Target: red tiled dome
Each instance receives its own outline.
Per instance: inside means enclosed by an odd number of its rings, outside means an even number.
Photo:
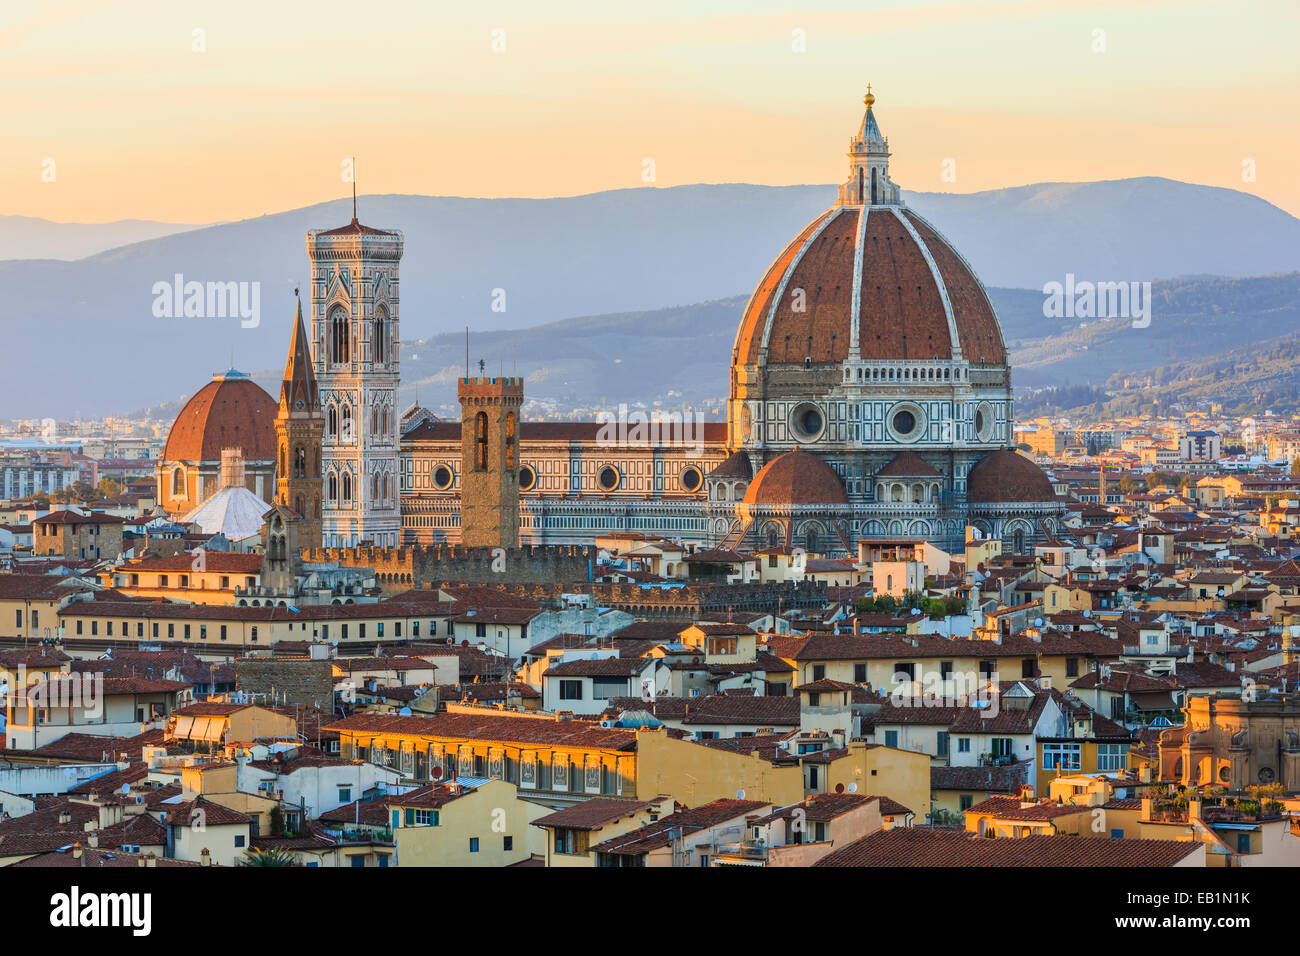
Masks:
[[[950,360],[956,343],[964,360],[974,364],[1001,365],[1007,362],[1001,331],[987,293],[968,265],[927,221],[901,205],[844,205],[831,208],[808,225],[777,257],[749,301],[735,341],[735,364],[802,364],[809,356],[813,363],[840,363],[849,356],[856,323],[860,358],[866,360]],[[854,291],[859,293],[855,318]]]
[[[824,461],[799,447],[776,458],[762,467],[747,490],[744,499],[746,505],[841,505],[849,503],[841,479]]]
[[[275,419],[279,406],[262,388],[241,373],[231,372],[218,376],[192,397],[175,420],[168,437],[163,456],[164,461],[219,461],[223,449],[241,447],[246,461],[274,460],[276,456]]]
[[[752,466],[748,454],[742,449],[732,453],[710,473],[710,477],[741,479],[748,480],[753,477]]]
[[[1011,449],[1002,449],[985,455],[970,471],[967,478],[967,501],[973,503],[1019,503],[1054,502],[1057,497],[1049,478],[1033,461]]]

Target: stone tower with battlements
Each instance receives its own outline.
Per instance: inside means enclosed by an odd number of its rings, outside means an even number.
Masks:
[[[461,542],[472,547],[500,547],[511,549],[519,547],[519,413],[523,398],[523,379],[516,377],[462,378],[458,385],[458,396],[461,407]]]

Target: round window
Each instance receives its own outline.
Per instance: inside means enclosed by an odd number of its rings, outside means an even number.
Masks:
[[[597,478],[599,487],[604,491],[608,492],[618,489],[620,482],[620,477],[617,469],[612,466],[605,466],[599,472]]]
[[[445,490],[452,485],[454,478],[453,471],[446,465],[440,465],[435,468],[433,475],[433,482],[436,488],[440,490]]]
[[[520,491],[529,491],[533,489],[537,481],[537,475],[535,470],[532,466],[524,464],[519,471],[519,487]]]
[[[689,466],[683,471],[680,478],[682,486],[687,492],[694,492],[698,490],[703,483],[703,476],[699,469],[693,466]]]
[[[906,436],[911,434],[916,428],[916,417],[911,411],[904,410],[895,414],[892,423],[894,430],[901,436]]]
[[[976,440],[983,442],[990,441],[993,437],[995,418],[992,407],[987,403],[982,403],[976,410],[974,425]]]
[[[817,405],[810,403],[802,403],[794,408],[790,417],[790,428],[796,440],[806,443],[815,441],[822,434],[824,419],[821,409]]]

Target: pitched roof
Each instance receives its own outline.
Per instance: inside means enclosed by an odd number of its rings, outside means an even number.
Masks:
[[[988,839],[963,830],[918,828],[897,828],[874,833],[833,852],[813,865],[824,867],[1164,867],[1176,865],[1191,856],[1205,853],[1205,845],[1197,841],[1178,841],[1047,835],[1032,836],[1016,839]]]
[[[583,747],[628,751],[635,749],[636,731],[602,728],[593,722],[578,720],[559,720],[548,717],[528,717],[494,712],[490,713],[445,713],[432,716],[410,716],[371,714],[354,715],[328,725],[323,729],[374,735],[401,734],[487,740],[495,740],[551,746]]]
[[[656,806],[659,802],[610,797],[594,797],[544,816],[533,821],[533,826],[588,830],[595,830]]]
[[[728,799],[719,799],[692,809],[682,809],[645,826],[602,842],[591,848],[597,852],[626,856],[637,856],[669,845],[678,833],[695,832],[717,826],[728,821],[760,811],[769,804],[759,801]]]

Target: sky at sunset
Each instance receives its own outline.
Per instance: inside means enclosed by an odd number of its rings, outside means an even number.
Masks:
[[[1151,175],[1245,190],[1300,215],[1300,56],[1300,5],[1291,0],[1198,3],[1155,0],[920,0],[911,3],[821,1],[804,10],[766,0],[532,3],[128,0],[4,0],[0,7],[0,122],[0,213],[93,223],[131,218],[197,223],[248,218],[347,195],[342,162],[355,154],[360,193],[548,197],[641,186],[648,158],[658,187],[701,182],[828,183],[841,181],[867,81],[894,152],[891,177],[906,190],[967,192],[1047,181],[1080,181]]]

